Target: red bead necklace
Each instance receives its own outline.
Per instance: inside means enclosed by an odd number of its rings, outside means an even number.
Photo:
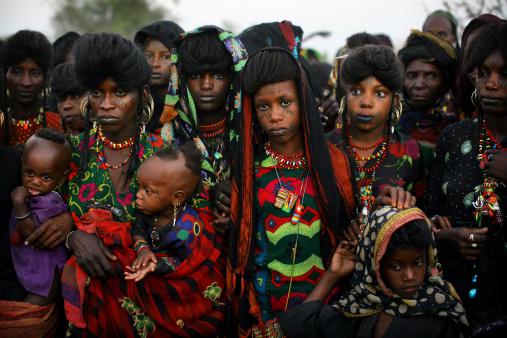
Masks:
[[[212,138],[224,133],[226,129],[226,120],[225,118],[217,123],[205,125],[201,124],[200,128],[202,132],[202,137],[207,138]]]
[[[110,140],[104,135],[101,127],[99,125],[98,132],[98,137],[99,141],[103,143],[103,145],[107,147],[116,150],[123,149],[134,146],[135,137],[131,137],[124,141],[120,143],[116,143]]]
[[[307,162],[302,151],[290,156],[284,155],[276,152],[272,149],[269,140],[264,146],[266,154],[271,157],[276,161],[278,166],[285,169],[292,169],[307,168]]]

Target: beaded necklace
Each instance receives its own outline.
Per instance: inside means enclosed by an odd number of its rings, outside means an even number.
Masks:
[[[135,141],[135,137],[131,137],[124,141],[120,143],[116,143],[110,140],[104,135],[101,127],[99,125],[98,132],[98,140],[103,143],[103,145],[109,148],[116,150],[128,148],[133,146]]]
[[[203,138],[212,138],[224,133],[226,129],[226,120],[225,118],[216,123],[207,125],[202,125],[202,124],[198,127],[201,129]]]
[[[224,137],[226,134],[226,118],[216,123],[208,125],[200,125],[202,141],[202,145],[206,149],[202,149],[209,154],[211,165],[216,176],[218,182],[223,181],[227,175],[227,160],[223,157],[226,150],[226,145],[224,141]]]
[[[265,143],[264,147],[266,155],[267,155],[273,158],[281,168],[286,169],[298,169],[307,166],[307,162],[302,151],[297,153],[293,155],[287,156],[276,152],[272,149],[269,141]]]
[[[498,202],[499,198],[495,191],[499,184],[496,178],[487,175],[484,170],[483,171],[483,182],[475,192],[477,195],[476,201],[472,203],[475,209],[473,213],[475,219],[480,228],[482,225],[483,216],[486,216],[490,218],[493,224],[503,224],[503,215]],[[487,149],[496,149],[507,150],[506,148],[502,147],[496,139],[491,131],[488,127],[485,119],[484,118],[481,135],[479,142],[479,153],[477,157],[481,169],[484,169],[485,165],[488,160]]]
[[[114,165],[107,162],[105,157],[104,146],[107,146],[108,148],[116,150],[125,149],[129,147],[132,147],[135,141],[135,137],[131,137],[125,141],[121,143],[115,143],[109,140],[103,133],[99,125],[98,130],[98,135],[96,141],[96,148],[98,159],[99,165],[102,165],[109,169],[117,169],[123,166],[128,162],[131,157],[133,153],[133,149],[131,149],[125,158],[120,162]],[[140,131],[139,139],[141,139],[144,130],[143,127]]]
[[[11,126],[23,129],[23,130],[27,130],[35,126],[39,126],[42,125],[43,119],[43,112],[42,108],[41,108],[39,113],[35,116],[27,119],[15,119],[15,118],[11,116],[11,120],[10,122]]]
[[[380,149],[367,157],[363,157],[358,155],[355,144],[352,141],[351,133],[348,133],[349,146],[347,148],[352,155],[357,172],[356,179],[356,185],[359,192],[359,208],[360,212],[358,212],[359,220],[362,224],[366,224],[370,212],[375,201],[375,197],[373,195],[373,186],[375,179],[376,171],[384,161],[387,156],[389,143],[389,139],[385,135],[375,142]],[[376,162],[372,166],[368,167],[359,165],[359,162],[372,160],[376,158]]]

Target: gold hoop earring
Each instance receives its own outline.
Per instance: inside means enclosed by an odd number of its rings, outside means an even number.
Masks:
[[[392,122],[391,120],[393,126],[397,124],[400,119],[402,115],[403,110],[403,106],[401,102],[400,101],[394,109],[392,120]]]
[[[474,106],[478,105],[477,104],[477,95],[478,97],[477,91],[475,88],[473,92],[471,95],[471,101]]]
[[[173,228],[175,227],[177,219],[178,211],[179,213],[180,204],[181,203],[177,202],[173,205]]]
[[[346,96],[343,96],[341,99],[339,109],[338,111],[340,118],[342,117],[344,112],[346,108]]]
[[[147,125],[151,118],[154,110],[154,102],[152,96],[149,94],[147,97],[140,114],[138,117],[138,123],[143,126]]]
[[[80,106],[80,112],[84,119],[89,119],[89,108],[88,104],[89,102],[88,97],[86,97],[81,101]]]

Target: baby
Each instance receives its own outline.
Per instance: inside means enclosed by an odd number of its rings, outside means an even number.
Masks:
[[[54,129],[45,128],[39,130],[28,139],[24,147],[22,159],[22,186],[18,187],[12,191],[13,211],[10,223],[12,261],[19,281],[28,293],[25,301],[32,304],[41,305],[47,305],[53,302],[58,285],[59,277],[58,273],[63,267],[67,259],[67,254],[63,244],[51,250],[37,251],[28,246],[25,240],[42,224],[49,219],[67,211],[67,207],[61,197],[55,190],[65,181],[68,171],[71,154],[71,146],[64,136]]]

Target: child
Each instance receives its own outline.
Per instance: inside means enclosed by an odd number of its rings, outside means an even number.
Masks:
[[[39,130],[29,138],[25,145],[22,158],[22,186],[18,187],[11,193],[14,211],[12,215],[10,225],[12,258],[18,279],[28,293],[25,301],[32,304],[41,305],[48,305],[54,300],[58,279],[57,271],[61,270],[67,259],[65,248],[61,245],[52,250],[42,251],[36,251],[27,245],[23,245],[24,240],[31,235],[38,226],[53,217],[67,211],[67,207],[61,197],[55,190],[65,181],[68,171],[71,153],[71,147],[67,140],[56,130],[43,128]]]
[[[197,189],[200,182],[200,169],[201,155],[198,149],[190,141],[176,149],[166,148],[144,162],[137,173],[139,187],[136,197],[136,204],[139,212],[135,224],[132,229],[133,242],[137,257],[132,266],[127,268],[130,272],[125,273],[127,279],[133,279],[137,282],[144,278],[147,273],[155,271],[162,274],[174,271],[189,254],[188,250],[194,240],[193,231],[194,224],[202,223],[196,211],[185,203]],[[157,254],[166,254],[158,260]]]
[[[468,324],[463,305],[451,284],[443,280],[437,268],[436,251],[429,221],[421,210],[414,208],[402,210],[387,206],[376,210],[371,216],[356,252],[355,258],[346,250],[351,248],[343,241],[335,252],[331,265],[315,288],[302,305],[294,308],[281,315],[280,322],[283,330],[288,336],[309,337],[336,337],[340,331],[340,337],[456,337]],[[355,269],[352,279],[352,289],[346,292],[332,305],[323,306],[322,302],[336,283]]]

